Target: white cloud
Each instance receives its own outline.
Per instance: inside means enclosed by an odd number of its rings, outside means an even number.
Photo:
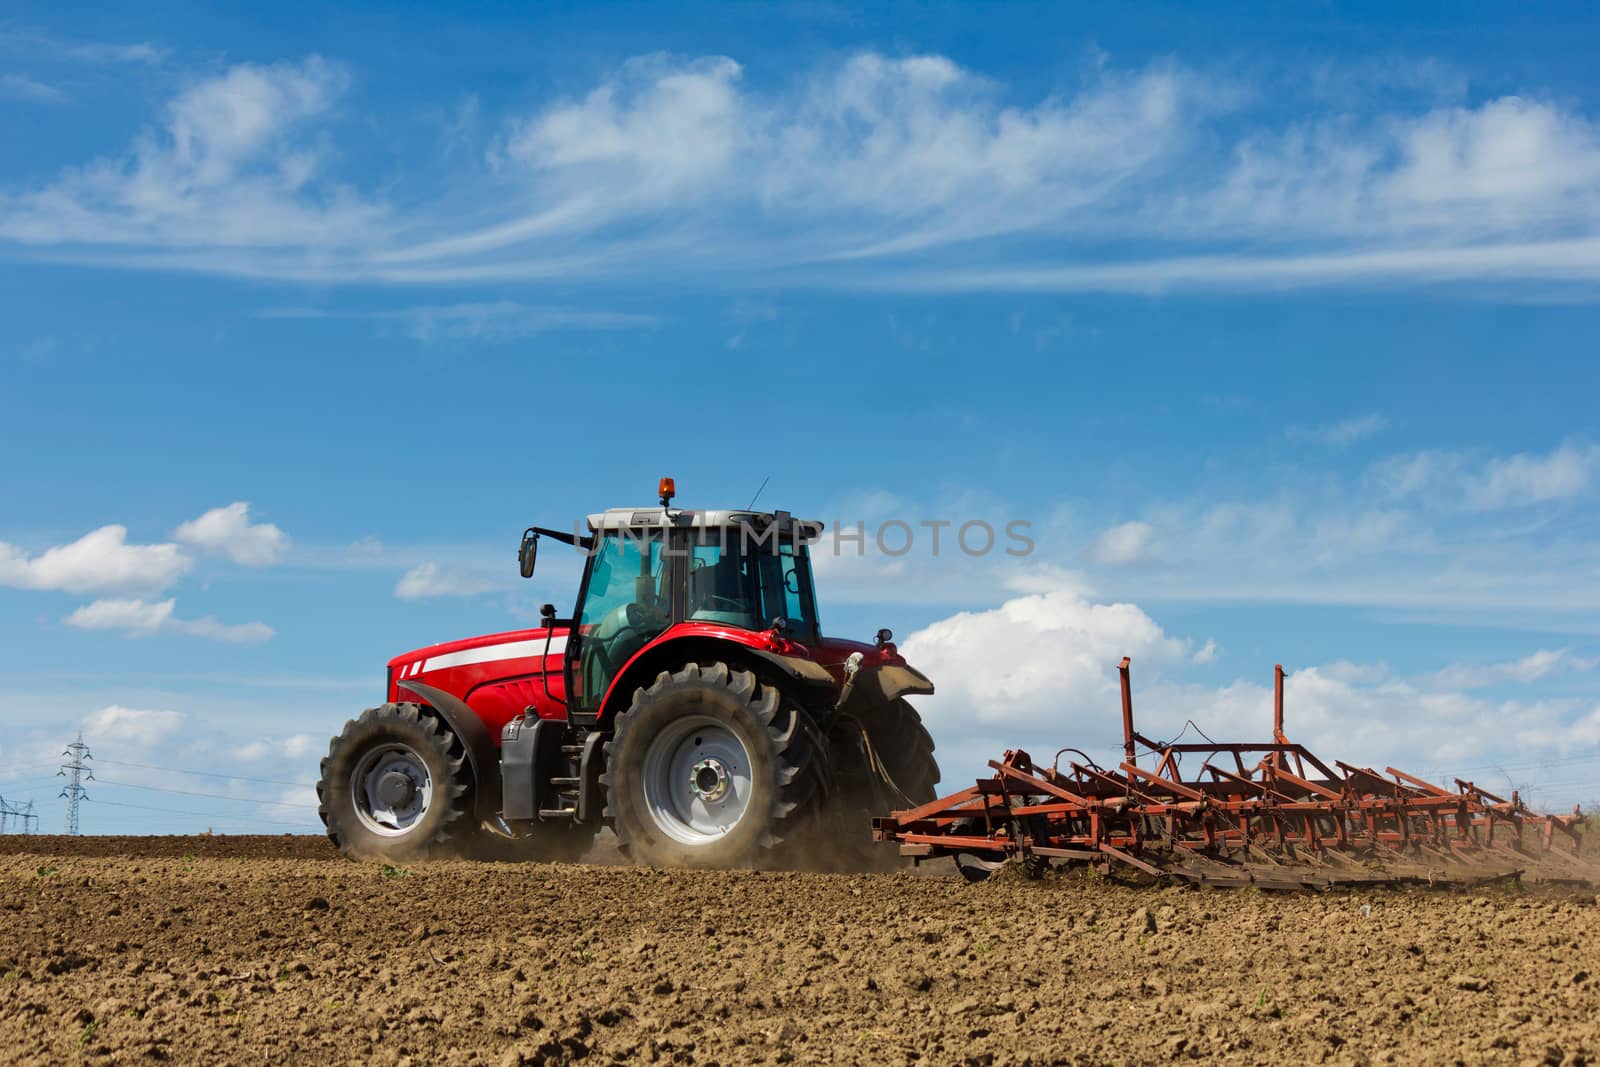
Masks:
[[[279,319],[358,318],[376,322],[397,322],[416,340],[425,343],[441,340],[512,341],[552,331],[633,329],[658,325],[663,321],[658,316],[598,309],[527,304],[510,301],[423,306],[367,312],[349,312],[312,308],[277,308],[260,311],[257,317]]]
[[[1436,232],[1456,239],[1520,231],[1553,223],[1593,225],[1600,205],[1600,132],[1588,118],[1551,104],[1508,95],[1473,108],[1438,108],[1418,114],[1382,114],[1361,119],[1345,114],[1301,121],[1286,129],[1255,135],[1235,147],[1233,165],[1217,191],[1199,201],[1200,216],[1216,228],[1238,232],[1387,236]]]
[[[80,40],[62,37],[28,26],[12,22],[0,28],[0,50],[37,59],[63,60],[90,65],[134,64],[155,65],[163,61],[167,54],[166,50],[145,42],[122,43]]]
[[[277,526],[265,523],[253,524],[249,521],[249,502],[237,502],[210,510],[196,519],[181,524],[175,532],[176,539],[208,552],[225,554],[235,562],[245,566],[267,566],[282,561],[289,547],[289,539]]]
[[[112,704],[92,713],[83,721],[84,740],[94,744],[142,748],[154,745],[178,731],[186,717],[180,712],[164,710],[139,710]]]
[[[1285,433],[1292,439],[1306,441],[1334,448],[1342,448],[1359,441],[1376,435],[1388,426],[1388,419],[1375,413],[1350,418],[1314,427],[1290,426]]]
[[[92,531],[71,544],[53,547],[31,558],[17,546],[0,541],[0,585],[39,590],[58,590],[73,593],[141,592],[152,593],[164,590],[190,569],[194,561],[176,544],[128,545],[126,526],[108,525]]]
[[[499,584],[472,574],[442,569],[436,562],[428,561],[413,567],[405,573],[396,585],[394,595],[401,599],[418,599],[438,597],[458,597],[471,596],[499,589]]]
[[[1472,689],[1488,687],[1510,682],[1525,684],[1544,678],[1561,670],[1588,671],[1600,664],[1600,659],[1574,657],[1568,649],[1547,650],[1542,649],[1515,660],[1484,665],[1472,664],[1454,664],[1438,672],[1426,681],[1430,684],[1445,688]]]
[[[1564,442],[1548,453],[1519,453],[1501,456],[1475,457],[1463,452],[1432,450],[1388,458],[1372,465],[1372,475],[1391,497],[1420,497],[1424,502],[1476,511],[1488,511],[1532,505],[1576,497],[1587,493],[1600,466],[1600,446]]]
[[[1261,682],[1241,679],[1217,688],[1184,680],[1189,664],[1210,662],[1216,650],[1213,642],[1190,654],[1191,643],[1168,634],[1156,620],[1133,604],[1099,604],[1073,590],[1015,598],[990,611],[958,613],[919,630],[900,644],[907,658],[935,680],[937,694],[916,700],[938,744],[946,782],[954,789],[1008,749],[1023,748],[1046,763],[1062,745],[1082,748],[1100,763],[1120,761],[1122,737],[1116,666],[1123,654],[1133,659],[1135,725],[1142,735],[1158,739],[1266,740],[1272,731],[1270,665],[1263,664]],[[1509,664],[1466,665],[1435,675],[1401,678],[1382,665],[1331,664],[1293,669],[1286,679],[1286,726],[1289,736],[1323,757],[1381,769],[1391,764],[1414,773],[1441,778],[1472,770],[1485,785],[1504,782],[1540,802],[1561,801],[1569,792],[1536,769],[1537,762],[1589,751],[1590,722],[1600,722],[1590,704],[1571,699],[1487,700],[1462,690],[1497,679],[1537,680],[1554,669],[1551,653],[1540,653]]]
[[[1586,492],[1600,463],[1600,446],[1580,447],[1566,442],[1547,455],[1523,453],[1490,460],[1476,476],[1469,480],[1466,490],[1468,505],[1482,510],[1532,504],[1576,496]]]
[[[908,659],[935,679],[939,693],[923,700],[927,717],[936,725],[965,732],[975,723],[1013,725],[1068,721],[1076,713],[1093,707],[1113,686],[1105,668],[1124,655],[1160,662],[1178,661],[1186,654],[1185,642],[1169,637],[1155,621],[1134,605],[1094,603],[1073,588],[1016,597],[991,610],[958,613],[909,635],[901,646]]]
[[[634,58],[589,85],[502,120],[478,167],[446,175],[452,196],[408,204],[403,226],[384,208],[385,174],[356,189],[336,179],[344,68],[314,56],[297,63],[239,64],[184,88],[126,152],[35,180],[30,191],[0,197],[0,239],[107,266],[183,269],[324,282],[577,281],[660,274],[911,290],[1152,291],[1180,287],[1249,289],[1358,284],[1565,281],[1592,289],[1600,279],[1600,131],[1586,112],[1532,96],[1504,96],[1473,107],[1442,107],[1427,81],[1388,80],[1384,91],[1333,106],[1312,94],[1292,124],[1261,103],[1282,97],[1281,84],[1234,85],[1174,62],[1123,71],[1102,64],[1071,87],[1025,93],[941,56],[857,52],[773,82],[723,56]],[[433,313],[431,329],[503,336],[544,327],[544,317],[483,307]],[[1105,256],[1107,240],[1133,238],[1149,250],[1141,260]]]
[[[120,631],[131,637],[148,637],[160,633],[179,633],[228,643],[251,644],[263,642],[275,635],[273,629],[263,623],[225,624],[209,616],[190,620],[175,616],[175,598],[158,602],[149,602],[133,599],[114,599],[98,600],[77,609],[63,620],[68,625],[81,629],[99,631]]]
[[[169,102],[161,129],[141,132],[125,156],[101,159],[63,172],[53,184],[0,200],[0,237],[28,245],[130,246],[154,250],[196,250],[244,247],[305,250],[366,237],[382,210],[320,175],[328,149],[326,139],[306,131],[311,121],[327,116],[349,80],[342,68],[314,56],[298,64],[239,64],[214,77],[194,82]]]
[[[1136,521],[1129,521],[1102,531],[1089,548],[1089,558],[1096,563],[1115,565],[1131,565],[1153,562],[1152,545],[1156,529],[1147,523]]]
[[[39,81],[21,73],[10,72],[0,75],[0,98],[25,102],[50,103],[64,103],[70,99],[67,93],[56,87]]]
[[[275,739],[261,738],[231,749],[232,757],[243,762],[257,762],[270,758],[282,758],[292,760],[304,759],[317,748],[314,740],[309,734],[296,734],[288,737]]]

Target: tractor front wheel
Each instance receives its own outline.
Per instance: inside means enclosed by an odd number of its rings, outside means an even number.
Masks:
[[[471,776],[460,740],[431,710],[412,703],[397,703],[366,710],[331,741],[328,756],[322,760],[318,786],[319,812],[332,842],[352,858],[396,861],[414,859],[439,851],[468,835],[475,826],[467,815],[471,796]]]
[[[638,863],[658,866],[741,867],[765,858],[781,841],[786,828],[808,809],[817,794],[817,732],[805,713],[752,673],[715,663],[706,665],[691,664],[674,673],[662,672],[649,687],[638,690],[628,711],[619,718],[614,737],[606,746],[607,766],[601,781],[606,793],[606,816],[624,852]]]

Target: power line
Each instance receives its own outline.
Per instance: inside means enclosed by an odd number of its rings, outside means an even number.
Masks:
[[[9,803],[0,795],[0,834],[5,833],[8,819],[17,819],[21,821],[22,827],[21,833],[25,835],[32,833],[32,825],[39,817],[33,813],[33,803],[31,799],[23,803]]]
[[[268,806],[315,810],[316,805],[287,802],[276,802],[247,797],[240,797],[160,787],[110,780],[98,780],[100,784],[180,795]]]
[[[242,822],[249,824],[263,823],[271,825],[303,828],[310,822],[293,822],[241,815],[229,815],[135,804],[118,801],[102,800],[89,800],[94,805],[191,816],[218,821]]]
[[[182,774],[263,784],[312,788],[317,783],[282,780],[278,780],[200,771],[134,762],[102,759],[97,762],[103,765],[114,765],[164,771]]]

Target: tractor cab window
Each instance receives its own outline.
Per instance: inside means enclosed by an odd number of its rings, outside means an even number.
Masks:
[[[739,536],[739,531],[697,530],[690,548],[687,590],[687,618],[694,621],[718,622],[754,630],[767,629],[775,618],[785,618],[791,635],[800,641],[814,640],[817,632],[816,614],[806,547],[796,547],[790,540],[759,542]]]
[[[578,704],[582,710],[595,710],[618,672],[638,651],[670,624],[671,600],[659,531],[612,531],[600,537],[586,578],[578,621]]]

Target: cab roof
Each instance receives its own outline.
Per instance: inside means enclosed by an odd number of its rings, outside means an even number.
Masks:
[[[589,529],[596,532],[626,529],[646,529],[667,527],[705,529],[737,528],[744,525],[756,530],[764,530],[776,523],[781,533],[788,533],[798,528],[811,531],[813,537],[825,527],[820,521],[795,518],[787,512],[759,512],[748,510],[697,510],[655,506],[612,508],[586,517]]]

